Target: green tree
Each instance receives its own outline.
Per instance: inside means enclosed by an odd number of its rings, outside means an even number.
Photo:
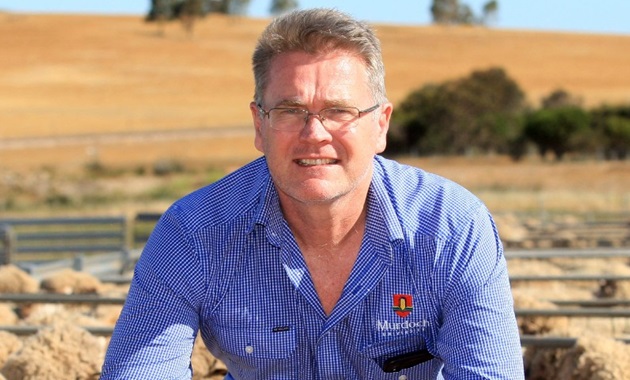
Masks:
[[[393,115],[392,124],[388,136],[387,153],[410,153],[414,155],[441,153],[448,142],[444,141],[446,134],[439,133],[435,134],[431,133],[436,125],[446,125],[450,123],[450,117],[448,108],[447,93],[444,85],[429,84],[409,94],[396,109]]]
[[[553,91],[547,96],[542,98],[541,104],[542,108],[558,108],[570,106],[581,107],[582,105],[582,99],[575,96],[563,89],[560,88]]]
[[[442,24],[455,24],[460,23],[460,15],[463,13],[462,6],[459,2],[459,0],[434,0],[430,9],[432,14],[433,20],[435,23]]]
[[[482,15],[483,24],[487,25],[488,24],[492,21],[496,20],[498,12],[499,6],[497,1],[495,0],[491,0],[484,4],[482,12],[483,16]]]
[[[630,151],[630,119],[618,116],[608,116],[605,121],[605,126],[604,133],[607,143],[607,151],[609,158],[616,158],[622,160],[627,158]]]
[[[172,0],[151,0],[151,5],[148,13],[146,16],[146,21],[158,21],[169,20],[173,18],[173,11]]]
[[[469,5],[459,2],[459,0],[434,0],[431,5],[430,9],[434,23],[441,24],[486,24],[490,19],[495,18],[498,11],[498,2],[495,0],[491,0],[484,5],[482,10],[483,14],[481,17],[477,17]]]
[[[592,128],[599,138],[600,148],[606,159],[626,159],[630,153],[630,105],[626,106],[603,106],[591,111],[592,119]]]
[[[508,146],[514,142],[521,133],[521,123],[520,114],[526,108],[525,95],[516,82],[508,76],[502,68],[490,68],[492,69],[475,71],[468,77],[455,83],[454,100],[460,115],[456,123],[463,128],[468,122],[470,134],[468,144],[473,141],[476,148],[486,152],[491,151],[505,153]]]
[[[179,20],[182,24],[184,28],[189,34],[193,33],[194,27],[196,20],[205,16],[209,13],[238,14],[245,13],[250,0],[151,0],[151,7],[146,17],[147,21],[157,21],[160,29],[160,34],[164,34],[164,22],[171,20]]]
[[[560,162],[566,153],[578,151],[586,145],[591,137],[590,120],[590,115],[580,107],[572,106],[542,109],[530,113],[526,119],[524,132],[526,137],[536,145],[540,155],[544,158],[548,152],[552,152],[557,160]]]
[[[219,4],[218,7],[219,13],[229,14],[240,15],[247,13],[247,9],[251,0],[215,0],[215,2]]]
[[[202,0],[186,0],[181,4],[181,8],[179,11],[179,18],[183,25],[185,30],[191,35],[193,34],[194,26],[196,19],[204,16],[206,13],[204,9]]]
[[[173,18],[173,11],[171,3],[171,0],[151,0],[151,7],[146,17],[146,21],[153,21],[157,22],[159,30],[159,35],[164,35],[164,26],[165,22]]]
[[[161,19],[170,20],[178,19],[183,15],[189,16],[202,17],[209,13],[238,14],[245,14],[251,0],[151,0],[151,6],[146,17],[146,21],[156,21]]]
[[[388,153],[397,153],[406,152],[414,154],[462,154],[474,151],[508,153],[512,152],[522,133],[522,113],[526,107],[525,96],[515,81],[508,77],[504,70],[499,68],[492,68],[487,70],[474,71],[467,77],[439,84],[429,84],[413,92],[397,107],[392,120],[392,131],[389,137],[388,146]]]
[[[273,0],[270,8],[270,12],[275,15],[277,15],[294,9],[298,7],[299,5],[297,0]]]

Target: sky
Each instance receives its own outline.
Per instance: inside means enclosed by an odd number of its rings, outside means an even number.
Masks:
[[[497,20],[491,26],[502,29],[521,29],[532,30],[630,35],[630,0],[498,0],[499,8]],[[432,0],[298,0],[300,8],[319,7],[333,7],[346,12],[361,20],[376,23],[407,25],[427,25],[431,23],[430,7]],[[150,0],[0,0],[0,10],[14,12],[116,14],[145,15],[150,7]],[[252,17],[261,18],[271,17],[268,13],[272,0],[251,0],[247,14]],[[480,14],[483,6],[488,0],[461,0],[461,3],[468,4],[476,14]]]

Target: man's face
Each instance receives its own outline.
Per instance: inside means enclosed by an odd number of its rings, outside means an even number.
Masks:
[[[307,122],[298,131],[281,131],[270,128],[268,118],[262,116],[254,103],[250,106],[256,129],[255,145],[266,157],[275,184],[280,193],[281,201],[285,200],[311,203],[331,202],[345,196],[365,194],[371,180],[373,155],[384,151],[392,105],[386,102],[373,112],[361,115],[354,126],[343,130],[329,131],[317,117],[309,117]],[[323,109],[335,106],[350,106],[362,110],[375,105],[370,88],[365,65],[361,59],[346,51],[335,51],[322,55],[311,55],[301,52],[292,52],[279,55],[272,61],[268,85],[264,93],[264,110],[287,106],[304,108],[313,113],[317,113]]]

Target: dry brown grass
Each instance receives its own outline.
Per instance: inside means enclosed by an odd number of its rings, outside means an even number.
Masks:
[[[167,24],[161,36],[158,27],[134,17],[0,14],[0,139],[33,138],[56,136],[250,126],[248,104],[254,91],[249,60],[256,38],[269,20],[230,18],[213,15],[198,23],[192,36],[187,35],[178,23]],[[419,27],[376,25],[377,32],[382,40],[389,97],[395,103],[423,84],[467,75],[471,70],[500,65],[518,82],[534,105],[543,96],[560,87],[583,98],[586,105],[630,102],[630,36],[598,35],[512,31],[463,27]],[[447,176],[471,188],[497,209],[559,206],[576,209],[629,210],[630,169],[627,163],[586,162],[561,164],[543,163],[533,159],[516,165],[502,158],[450,159],[421,159],[413,163]],[[0,170],[25,172],[46,166],[62,170],[77,170],[95,158],[105,166],[128,166],[145,165],[165,157],[192,164],[215,163],[240,164],[258,155],[253,146],[253,134],[241,133],[228,138],[182,137],[156,141],[85,142],[59,145],[3,148],[0,140]]]
[[[630,162],[574,161],[560,163],[551,161],[542,161],[537,158],[530,158],[516,164],[505,157],[480,157],[474,158],[446,157],[419,159],[403,159],[402,161],[442,175],[464,185],[485,201],[493,212],[521,211],[534,212],[541,211],[550,212],[567,212],[581,214],[587,214],[591,212],[624,213],[630,214]]]
[[[121,131],[134,131],[206,126],[248,125],[250,121],[248,106],[253,90],[250,66],[250,56],[257,37],[268,20],[229,18],[213,15],[198,23],[193,36],[188,36],[177,23],[167,24],[161,38],[157,26],[132,17],[0,14],[0,46],[4,47],[0,65],[0,137],[14,137]],[[533,103],[559,86],[583,97],[588,104],[630,101],[630,36],[595,35],[510,31],[468,27],[420,27],[375,25],[382,41],[387,73],[387,89],[394,104],[423,84],[466,75],[473,69],[501,66],[521,85]]]

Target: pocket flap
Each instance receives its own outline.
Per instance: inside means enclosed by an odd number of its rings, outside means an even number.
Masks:
[[[233,328],[217,328],[216,333],[217,343],[226,351],[232,354],[244,357],[264,358],[277,359],[289,357],[295,350],[296,344],[296,335],[294,327],[284,327],[280,328],[269,329]]]

